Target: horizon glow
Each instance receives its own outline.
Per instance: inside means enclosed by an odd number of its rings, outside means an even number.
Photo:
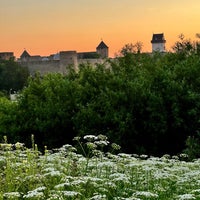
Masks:
[[[196,41],[195,34],[199,32],[198,28],[200,25],[200,0],[167,0],[155,0],[153,1],[147,0],[66,0],[0,0],[0,25],[1,29],[0,46],[0,52],[4,52],[9,51],[14,52],[15,56],[19,57],[25,48],[31,55],[38,55],[45,56],[56,53],[60,51],[75,50],[78,52],[91,51],[95,51],[97,46],[102,39],[109,47],[109,54],[112,58],[126,43],[135,43],[140,40],[143,44],[142,52],[151,52],[151,41],[153,33],[164,33],[166,41],[167,50],[171,50],[172,45],[178,40],[178,35],[182,33],[188,38]]]

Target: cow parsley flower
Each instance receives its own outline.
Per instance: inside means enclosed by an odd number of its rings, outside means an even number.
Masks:
[[[107,195],[97,194],[95,195],[91,198],[88,200],[106,200],[107,199],[106,196]]]
[[[64,182],[66,183],[62,183],[55,186],[54,188],[58,190],[63,190],[65,188],[70,187],[71,184],[68,182]]]
[[[98,137],[94,135],[85,135],[83,138],[88,141],[91,142],[92,142],[98,139]]]
[[[180,200],[189,200],[196,199],[194,195],[192,194],[182,194],[184,195],[179,195],[178,198]]]
[[[52,172],[45,173],[44,176],[45,177],[61,177],[61,175],[60,171],[50,171]]]
[[[44,199],[44,193],[43,192],[39,192],[35,190],[31,191],[30,191],[25,195],[22,197],[25,199]]]
[[[150,198],[156,198],[159,196],[156,194],[151,192],[145,191],[138,191],[133,194],[136,196]]]
[[[10,199],[11,200],[11,199],[15,200],[21,197],[21,194],[18,192],[7,192],[9,193],[4,193],[3,196],[4,199]]]
[[[109,141],[99,140],[101,141],[95,141],[94,144],[96,144],[96,145],[101,147],[106,146],[109,144]]]
[[[63,191],[63,192],[64,197],[68,198],[66,197],[72,197],[70,198],[75,197],[76,197],[80,195],[80,193],[75,191]]]

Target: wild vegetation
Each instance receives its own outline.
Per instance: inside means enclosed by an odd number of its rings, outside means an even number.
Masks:
[[[21,85],[17,85],[17,79],[8,83],[10,79],[6,79],[5,71],[11,72],[9,67],[14,61],[0,61],[0,77],[4,79],[2,83],[0,102],[0,137],[2,141],[0,145],[0,200],[20,200],[24,199],[35,200],[45,199],[50,200],[67,199],[78,200],[136,200],[153,199],[166,200],[170,199],[185,200],[200,199],[199,181],[200,177],[200,119],[200,64],[199,45],[186,40],[181,36],[179,41],[174,45],[174,53],[141,54],[141,44],[136,45],[128,44],[122,49],[120,56],[113,60],[109,60],[104,64],[93,67],[88,64],[80,66],[79,71],[75,72],[72,68],[67,75],[57,74],[49,74],[42,77],[38,73],[33,77],[29,77],[26,83],[26,71],[21,70],[22,80]],[[17,101],[10,101],[5,94],[9,93],[10,87],[21,89]],[[20,70],[17,65],[14,70]]]
[[[0,144],[0,200],[44,200],[63,200],[67,199],[72,200],[155,200],[169,200],[173,199],[182,200],[189,200],[200,199],[199,181],[200,175],[200,160],[197,159],[192,162],[185,162],[187,155],[183,154],[176,156],[165,155],[161,157],[149,157],[146,155],[141,155],[120,153],[114,154],[110,151],[119,151],[119,145],[115,144],[110,144],[106,136],[102,135],[86,135],[82,138],[78,137],[74,138],[74,142],[78,144],[77,148],[71,145],[65,145],[52,151],[45,149],[44,154],[39,153],[37,146],[34,142],[34,137],[32,134],[32,148],[26,148],[23,143],[8,144],[6,136],[4,138],[5,142]],[[109,145],[111,148],[108,152],[104,151]]]

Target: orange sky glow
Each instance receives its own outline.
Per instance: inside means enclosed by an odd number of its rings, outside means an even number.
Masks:
[[[25,0],[0,0],[0,52],[14,52],[15,57],[19,57],[25,48],[31,55],[38,55],[45,56],[65,50],[75,50],[79,52],[88,51],[95,51],[102,38],[109,47],[109,56],[114,57],[125,44],[140,41],[143,43],[143,52],[151,52],[151,41],[153,33],[164,33],[165,35],[167,50],[171,50],[172,45],[178,40],[178,35],[182,33],[188,38],[196,41],[195,34],[200,32],[200,0],[116,0]]]

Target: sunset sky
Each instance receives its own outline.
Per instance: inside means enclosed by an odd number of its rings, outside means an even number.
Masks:
[[[196,41],[195,34],[200,32],[200,0],[0,0],[0,52],[4,52],[9,51],[14,52],[15,56],[19,57],[25,48],[31,55],[49,55],[64,50],[75,50],[79,52],[86,51],[95,51],[102,38],[109,47],[109,54],[112,58],[125,44],[140,41],[143,43],[143,51],[151,51],[151,41],[153,33],[164,33],[167,41],[166,46],[168,51],[178,38],[178,34],[182,33],[188,38]]]

